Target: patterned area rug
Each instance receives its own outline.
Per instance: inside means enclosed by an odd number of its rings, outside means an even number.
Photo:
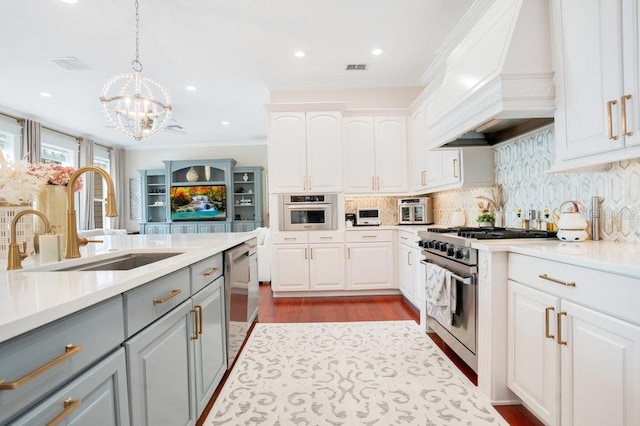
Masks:
[[[204,426],[221,425],[379,425],[508,425],[490,403],[425,334],[411,321],[355,322],[335,323],[257,324],[205,422]]]

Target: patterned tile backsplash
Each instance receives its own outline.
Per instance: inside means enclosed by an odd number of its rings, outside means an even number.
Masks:
[[[574,200],[582,202],[588,208],[585,215],[588,220],[591,216],[591,197],[596,196],[601,197],[600,238],[605,240],[640,244],[640,159],[636,159],[609,164],[604,171],[583,173],[544,173],[553,162],[555,149],[554,126],[550,125],[495,146],[496,182],[502,186],[503,191],[505,227],[520,227],[516,212],[519,207],[525,215],[530,209],[541,212],[546,208],[551,212],[557,212],[563,201]],[[457,209],[464,211],[467,218],[467,225],[476,226],[475,219],[479,211],[476,196],[492,196],[492,188],[473,188],[447,191],[430,195],[434,198],[434,211],[436,223],[445,225],[450,223],[451,214]]]
[[[397,197],[381,197],[377,196],[363,197],[353,197],[345,196],[345,213],[356,213],[356,208],[367,208],[376,207],[380,209],[381,221],[382,225],[390,225],[397,224],[398,220],[398,212]]]

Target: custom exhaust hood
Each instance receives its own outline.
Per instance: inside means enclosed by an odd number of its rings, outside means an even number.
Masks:
[[[431,149],[456,146],[489,146],[553,122],[555,102],[551,53],[551,38],[549,8],[548,0],[477,0],[471,9],[451,35],[460,42],[448,40],[439,53],[442,59],[436,70],[431,69],[426,72],[432,76],[426,87],[433,87],[426,110],[428,144]]]

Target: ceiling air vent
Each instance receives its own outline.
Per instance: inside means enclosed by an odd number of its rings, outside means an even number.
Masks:
[[[366,70],[366,64],[348,64],[345,69],[345,70],[349,71],[356,70]]]
[[[92,68],[85,64],[75,57],[58,57],[56,58],[48,58],[48,60],[61,67],[67,70],[73,71],[82,70],[88,70]]]

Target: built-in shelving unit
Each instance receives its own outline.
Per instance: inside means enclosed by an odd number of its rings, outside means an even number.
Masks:
[[[262,178],[263,167],[238,167],[233,169],[233,218],[232,231],[239,232],[250,231],[258,227],[262,226],[262,201],[263,197]]]
[[[192,160],[164,161],[165,169],[153,169],[139,170],[142,188],[142,216],[140,224],[140,234],[165,234],[223,232],[243,232],[250,231],[262,226],[263,174],[263,167],[235,167],[236,161],[232,159],[214,159],[210,160]],[[183,191],[191,197],[193,206],[181,204],[180,211],[174,206],[172,216],[172,191]],[[204,212],[201,218],[196,212],[205,210],[212,215],[209,220]]]

